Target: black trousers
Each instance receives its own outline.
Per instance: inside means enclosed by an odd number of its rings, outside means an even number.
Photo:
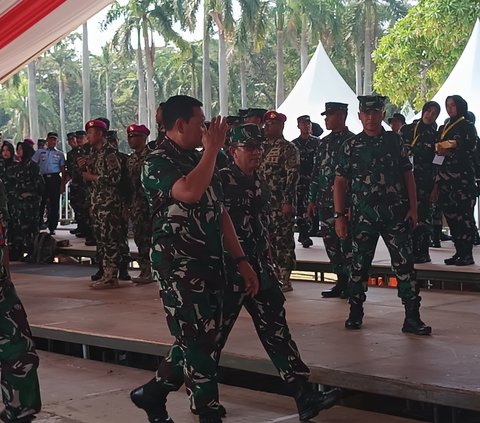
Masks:
[[[45,186],[39,213],[40,224],[43,224],[43,218],[45,207],[48,200],[48,211],[47,226],[50,231],[54,231],[57,227],[59,219],[59,207],[61,183],[61,178],[59,174],[46,174],[48,175],[43,175]]]

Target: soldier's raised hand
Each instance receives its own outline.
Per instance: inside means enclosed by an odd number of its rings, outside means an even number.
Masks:
[[[217,116],[212,119],[208,129],[204,131],[202,139],[202,143],[204,147],[205,151],[210,150],[219,151],[224,145],[228,128],[226,118],[222,118],[221,116]]]

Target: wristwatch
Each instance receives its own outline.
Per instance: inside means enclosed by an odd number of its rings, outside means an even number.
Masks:
[[[341,217],[345,217],[346,216],[346,212],[345,211],[343,212],[339,212],[335,211],[333,215],[334,219],[337,219]]]

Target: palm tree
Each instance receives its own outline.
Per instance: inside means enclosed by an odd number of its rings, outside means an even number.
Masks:
[[[36,88],[36,62],[34,59],[28,66],[28,93],[29,127],[29,133],[31,138],[38,139],[40,136],[39,125],[38,108]]]
[[[88,24],[84,23],[82,27],[83,31],[82,40],[83,53],[82,54],[82,80],[83,102],[83,121],[86,122],[91,118],[91,114],[90,110],[91,100],[90,77],[90,56],[88,42]]]
[[[276,90],[275,103],[277,108],[282,104],[285,98],[284,71],[285,65],[284,58],[286,23],[288,10],[287,1],[285,0],[276,0],[274,13],[275,13],[276,46]]]
[[[112,77],[114,65],[114,60],[112,56],[112,43],[107,43],[102,47],[102,51],[99,56],[95,56],[93,64],[98,78],[98,85],[104,88],[105,96],[106,116],[112,124],[113,120],[113,116],[112,81]]]

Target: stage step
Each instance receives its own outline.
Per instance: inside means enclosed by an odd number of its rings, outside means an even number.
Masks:
[[[43,410],[36,421],[38,423],[119,423],[146,422],[146,415],[131,403],[128,396],[131,389],[149,380],[152,376],[151,372],[44,352],[40,352],[41,363],[40,372],[40,380],[42,392]],[[225,423],[289,423],[298,422],[295,406],[293,399],[279,395],[258,392],[246,389],[221,385],[220,390],[221,401],[227,409],[228,417],[224,419]],[[414,420],[374,413],[340,406],[323,412],[311,422],[334,423],[414,423]],[[199,420],[190,413],[187,397],[184,390],[170,394],[167,405],[174,422],[185,423],[195,422]]]

